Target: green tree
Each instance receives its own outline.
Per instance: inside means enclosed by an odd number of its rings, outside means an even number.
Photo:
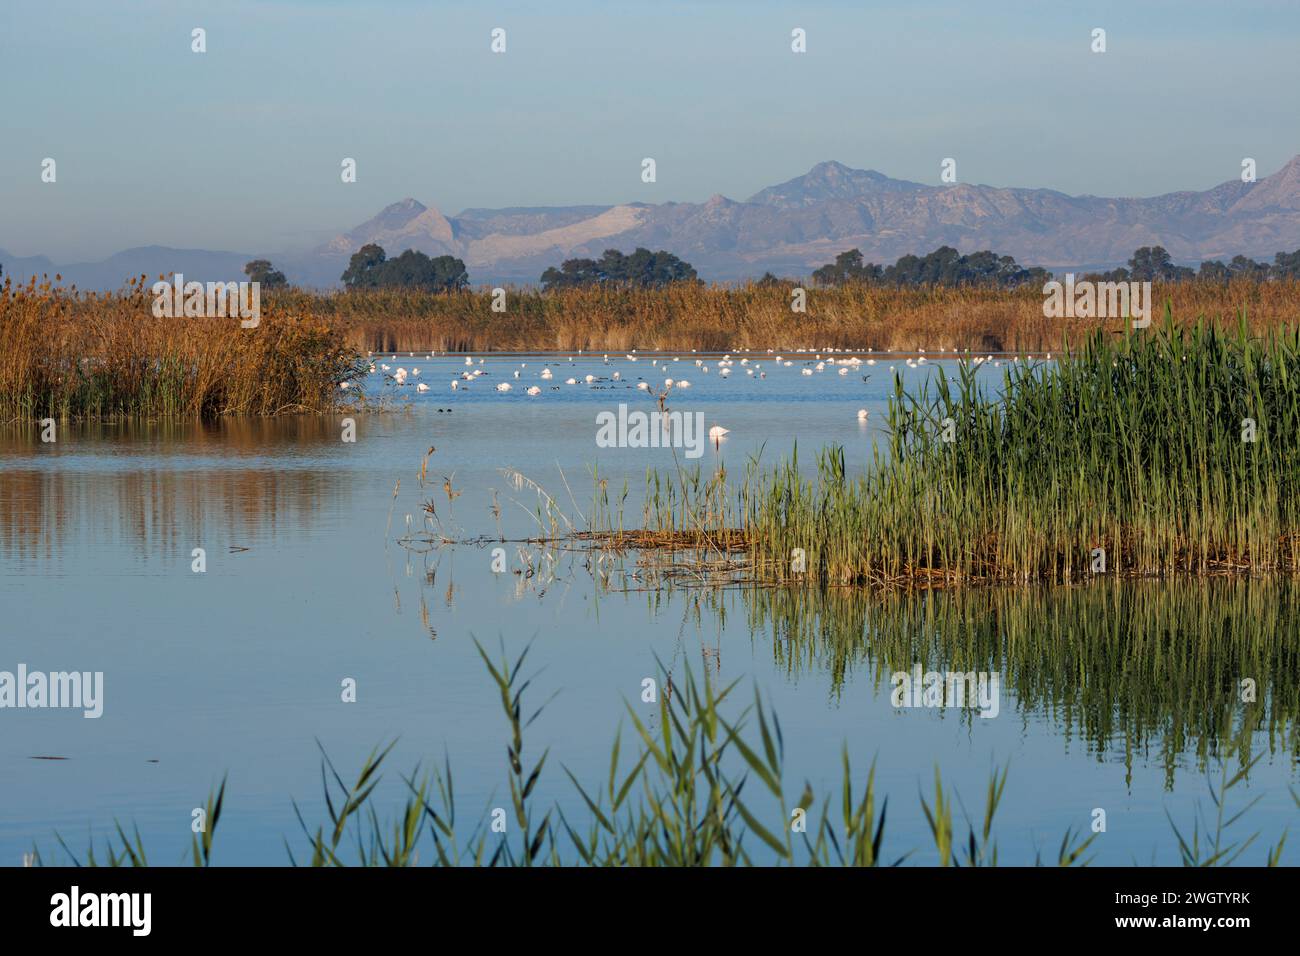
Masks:
[[[394,288],[412,289],[431,292],[449,292],[463,290],[469,283],[467,271],[463,260],[447,255],[432,258],[421,252],[409,249],[392,259],[388,259],[384,250],[378,244],[367,244],[354,254],[341,278],[347,288],[351,290]]]
[[[638,247],[630,256],[613,249],[606,250],[599,260],[585,259],[570,259],[563,262],[560,268],[550,267],[539,277],[544,289],[549,289],[605,283],[657,288],[674,283],[699,281],[696,270],[678,257],[665,251],[651,252],[647,249]]]
[[[880,281],[883,274],[882,268],[874,263],[864,264],[861,251],[855,248],[838,254],[834,262],[814,270],[812,277],[817,284],[832,286],[854,281]]]
[[[1273,276],[1280,279],[1300,279],[1300,249],[1290,253],[1278,252],[1275,256],[1275,260],[1271,270]]]
[[[251,281],[259,283],[263,289],[273,289],[287,287],[288,283],[283,272],[274,269],[270,261],[265,259],[256,259],[246,264],[243,271]]]
[[[1243,255],[1237,255],[1228,263],[1228,268],[1234,277],[1248,278],[1252,279],[1263,280],[1270,278],[1273,269],[1268,263],[1255,261]]]
[[[457,258],[445,255],[432,258],[421,252],[408,249],[395,258],[387,260],[379,270],[381,287],[403,288],[434,292],[460,291],[468,285],[468,276],[464,262]]]
[[[1200,265],[1197,275],[1198,280],[1209,282],[1226,283],[1232,276],[1231,270],[1220,260],[1203,260]]]
[[[362,246],[351,258],[348,267],[340,277],[348,289],[371,289],[379,287],[379,271],[387,257],[382,247],[374,243]]]
[[[1169,254],[1162,246],[1138,248],[1128,263],[1128,274],[1130,281],[1179,281],[1191,278],[1194,274],[1191,268],[1174,265]]]
[[[1024,269],[1010,256],[999,256],[991,251],[981,251],[962,256],[954,247],[944,246],[924,256],[906,255],[887,268],[871,263],[864,263],[861,251],[854,249],[840,253],[834,262],[815,270],[812,275],[819,284],[836,285],[851,281],[876,282],[889,285],[909,287],[927,285],[952,286],[975,285],[994,285],[1007,288],[1048,281],[1049,273],[1039,267]]]

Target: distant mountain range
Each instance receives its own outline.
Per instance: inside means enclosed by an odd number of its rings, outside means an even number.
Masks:
[[[922,254],[947,244],[965,253],[987,248],[1054,271],[1107,268],[1123,264],[1138,246],[1163,245],[1177,262],[1189,264],[1241,254],[1261,259],[1300,248],[1300,159],[1298,155],[1277,172],[1250,184],[1233,179],[1204,192],[1184,191],[1148,198],[1073,196],[1049,189],[1002,188],[970,184],[925,185],[823,161],[803,175],[760,191],[741,203],[717,194],[704,203],[681,203],[469,209],[452,218],[411,198],[389,205],[373,218],[314,249],[290,254],[217,252],[152,246],[126,250],[99,262],[56,265],[44,257],[16,258],[0,250],[4,273],[18,278],[57,272],[83,289],[115,289],[130,275],[178,272],[203,280],[242,278],[243,263],[267,256],[296,284],[321,287],[335,286],[352,253],[368,242],[378,242],[392,256],[408,248],[464,259],[473,284],[534,283],[546,268],[570,257],[598,257],[605,249],[664,248],[691,263],[706,280],[727,281],[758,277],[768,270],[780,276],[804,276],[848,248],[860,248],[867,260],[888,264],[908,253]]]

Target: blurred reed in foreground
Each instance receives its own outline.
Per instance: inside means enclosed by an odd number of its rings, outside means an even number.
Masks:
[[[295,802],[302,835],[286,846],[291,863],[318,866],[714,866],[754,865],[889,866],[909,861],[944,866],[995,866],[1002,862],[993,823],[1009,777],[1006,768],[992,771],[981,812],[973,820],[935,767],[933,790],[918,799],[933,845],[924,852],[885,849],[889,801],[876,793],[875,768],[854,772],[845,749],[838,784],[819,798],[810,783],[788,791],[784,768],[785,743],[779,719],[755,692],[754,704],[732,714],[735,683],[720,688],[687,672],[676,682],[664,671],[656,729],[628,705],[637,750],[624,758],[619,735],[612,745],[608,778],[586,786],[565,770],[587,811],[585,820],[572,820],[557,806],[538,808],[536,787],[551,754],[526,755],[524,733],[538,712],[525,707],[524,692],[534,681],[522,673],[526,650],[516,659],[493,660],[479,648],[500,697],[509,730],[506,771],[508,799],[498,800],[467,827],[457,803],[451,765],[402,777],[408,795],[393,817],[382,817],[373,797],[393,745],[372,751],[353,780],[345,779],[326,756],[321,773],[326,820],[311,824]],[[1226,865],[1242,859],[1258,837],[1232,830],[1253,800],[1228,819],[1206,817],[1198,810],[1190,828],[1170,819],[1182,864],[1201,866]],[[142,835],[118,825],[97,851],[93,841],[83,855],[57,836],[62,852],[76,865],[149,865]],[[1096,834],[1083,837],[1082,820],[1051,851],[1015,863],[1062,866],[1087,863]],[[204,832],[193,838],[189,859],[197,867],[215,860],[216,832],[227,797],[225,780],[206,802]],[[1211,798],[1219,808],[1259,758],[1228,778],[1228,753]],[[1261,848],[1260,862],[1279,864],[1286,835],[1275,846]],[[45,857],[34,848],[31,862],[44,865]]]

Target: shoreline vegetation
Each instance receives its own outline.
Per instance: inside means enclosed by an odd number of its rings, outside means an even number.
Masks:
[[[969,583],[1078,582],[1094,575],[1251,574],[1300,571],[1300,447],[1289,439],[1300,432],[1300,332],[1284,317],[1300,298],[1300,281],[1251,281],[1174,283],[1167,292],[1201,315],[1216,294],[1251,302],[1235,319],[1177,321],[1169,303],[1162,322],[1137,332],[1123,324],[1047,321],[1037,291],[958,287],[894,289],[848,284],[813,292],[809,316],[881,302],[944,303],[958,314],[979,315],[978,303],[1025,308],[1024,329],[1072,329],[1052,362],[1008,362],[996,395],[977,385],[974,362],[942,367],[913,393],[896,376],[884,441],[875,444],[868,474],[849,481],[842,448],[817,452],[815,478],[804,478],[795,459],[767,472],[751,465],[734,485],[728,473],[658,476],[639,530],[605,516],[587,532],[612,547],[688,551],[731,561],[760,583],[806,580],[820,585],[949,586]],[[480,310],[485,338],[505,323],[531,337],[528,310],[544,325],[558,315],[570,331],[552,343],[601,340],[599,316],[642,316],[638,348],[655,346],[653,309],[682,310],[707,326],[723,313],[694,313],[697,306],[765,303],[790,322],[783,288],[760,285],[726,290],[691,284],[641,290],[599,286],[520,294],[517,312],[493,313],[491,294],[375,291],[314,296],[291,289],[270,293],[259,327],[242,329],[236,320],[155,317],[143,278],[116,295],[82,294],[46,286],[0,287],[0,422],[42,420],[198,419],[371,408],[360,382],[371,365],[350,340],[391,337],[409,309],[454,310],[460,347],[474,344],[457,310]],[[929,323],[928,351],[959,347],[943,323]],[[766,340],[733,333],[728,347],[761,347]],[[844,321],[840,341],[869,338]],[[783,330],[814,348],[817,332]],[[504,336],[498,348],[540,344]],[[793,570],[796,549],[804,553],[807,571]],[[897,330],[886,309],[879,324]]]
[[[333,411],[356,407],[363,390],[339,388],[364,376],[370,352],[578,353],[819,351],[1031,355],[1078,347],[1099,331],[1122,337],[1128,324],[1122,319],[1047,319],[1040,288],[942,285],[892,286],[852,281],[805,290],[806,312],[792,311],[795,283],[776,280],[729,287],[683,282],[652,288],[600,284],[542,290],[507,288],[502,298],[489,290],[436,293],[397,288],[318,293],[275,285],[262,291],[262,323],[255,329],[227,319],[154,316],[148,277],[140,276],[115,293],[87,293],[46,283],[17,285],[6,277],[0,292],[0,422],[54,419],[209,419],[221,416]],[[1243,326],[1256,338],[1300,322],[1300,280],[1241,278],[1222,281],[1154,282],[1153,298],[1180,326],[1203,322],[1225,328]]]
[[[996,387],[978,382],[975,362],[962,362],[952,374],[937,365],[932,379],[910,392],[896,375],[884,439],[873,444],[865,473],[851,478],[842,446],[817,450],[815,476],[799,469],[799,449],[772,468],[751,457],[736,478],[721,461],[711,475],[696,466],[649,471],[640,519],[623,511],[627,496],[598,478],[587,527],[578,528],[534,482],[514,472],[516,488],[528,483],[540,493],[537,543],[570,543],[599,550],[654,553],[669,573],[698,583],[898,588],[1002,584],[1074,584],[1100,577],[1158,578],[1300,572],[1300,383],[1300,329],[1281,327],[1254,338],[1244,322],[1228,331],[1203,322],[1184,328],[1167,319],[1162,326],[1118,338],[1101,332],[1050,362],[1008,362]],[[442,527],[432,501],[424,506],[433,523],[402,543],[427,548],[457,541],[457,534]],[[659,396],[660,413],[668,414],[670,388]]]
[[[966,805],[935,768],[933,789],[917,796],[932,843],[925,851],[885,847],[890,800],[877,794],[874,760],[865,774],[853,770],[845,744],[839,782],[819,796],[810,781],[790,790],[784,767],[785,742],[778,716],[755,690],[753,703],[735,713],[738,681],[722,686],[687,669],[676,681],[662,666],[654,719],[625,704],[636,751],[625,755],[621,725],[612,743],[608,779],[582,785],[568,768],[562,768],[587,811],[587,820],[571,819],[557,802],[541,809],[537,789],[552,751],[525,749],[525,732],[544,708],[525,707],[524,693],[537,679],[523,673],[528,650],[495,661],[475,642],[501,701],[509,731],[505,795],[492,795],[468,828],[459,814],[450,760],[401,776],[407,794],[393,816],[381,816],[374,797],[395,742],[372,751],[350,783],[323,752],[321,774],[325,820],[310,824],[300,804],[292,802],[302,833],[283,842],[291,866],[363,866],[896,866],[909,863],[986,867],[1004,864],[993,823],[1009,777],[1009,767],[993,768],[981,808]],[[1260,836],[1232,830],[1261,797],[1248,801],[1225,820],[1230,791],[1245,781],[1263,754],[1244,758],[1251,728],[1245,721],[1216,759],[1218,774],[1206,773],[1212,811],[1198,803],[1190,825],[1168,818],[1182,866],[1224,866],[1256,860],[1245,856]],[[61,834],[54,834],[60,850],[74,866],[150,866],[142,834],[118,823],[98,848],[93,835],[84,854],[74,851]],[[1098,833],[1088,833],[1090,818],[1082,815],[1078,824],[1018,865],[1088,866]],[[199,867],[213,864],[216,833],[226,804],[228,779],[223,779],[205,801],[203,832],[192,834],[189,861]],[[1274,844],[1259,846],[1260,863],[1280,865],[1287,833]],[[28,860],[31,865],[59,865],[34,846]]]
[[[533,288],[505,288],[504,312],[494,312],[492,290],[438,294],[383,289],[370,292],[313,293],[295,290],[265,295],[270,308],[313,316],[337,329],[348,345],[361,352],[509,352],[626,353],[631,351],[706,352],[825,350],[900,352],[1042,353],[1080,342],[1099,329],[1121,333],[1124,320],[1047,318],[1043,313],[1044,296],[1040,287],[893,287],[854,283],[822,288],[807,286],[805,313],[791,309],[795,282],[726,287],[685,283],[645,289],[617,286],[583,286],[544,291]],[[1235,280],[1220,284],[1200,282],[1153,283],[1152,298],[1184,323],[1202,318],[1235,326],[1243,314],[1253,333],[1300,321],[1300,280]]]
[[[793,548],[805,548],[807,566],[822,583],[1076,582],[1099,572],[1133,576],[1300,571],[1300,402],[1300,335],[1285,327],[1253,340],[1244,326],[1232,334],[1201,323],[1189,329],[1167,325],[1156,335],[1096,336],[1052,365],[1013,363],[1004,371],[999,396],[980,388],[970,363],[908,394],[897,379],[889,410],[887,451],[876,447],[873,468],[857,481],[846,480],[843,451],[821,452],[815,480],[801,478],[793,461],[758,481],[748,475],[737,502],[756,565],[786,580]],[[669,503],[657,518],[661,527],[688,529]],[[730,525],[720,507],[707,505],[718,529]]]
[[[151,288],[142,278],[111,294],[80,293],[31,284],[17,289],[6,279],[0,291],[0,422],[55,420],[210,420],[229,415],[267,416],[295,412],[328,412],[338,407],[339,382],[363,373],[367,367],[339,335],[317,317],[283,307],[263,316],[258,328],[241,328],[240,320],[155,316]]]

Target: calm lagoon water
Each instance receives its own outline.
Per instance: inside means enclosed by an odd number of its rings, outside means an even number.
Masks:
[[[804,376],[805,355],[787,369],[760,355],[764,380],[736,362],[729,380],[696,368],[693,355],[662,368],[618,356],[487,357],[480,380],[453,391],[464,357],[375,359],[419,371],[430,392],[400,389],[407,408],[356,415],[356,443],[341,442],[341,416],[187,425],[65,426],[51,445],[32,427],[0,428],[0,669],[104,671],[104,716],[94,721],[68,710],[0,710],[0,864],[17,865],[34,844],[57,860],[56,830],[78,851],[117,820],[138,826],[153,862],[179,863],[189,844],[191,812],[228,771],[227,808],[215,843],[218,863],[285,864],[284,837],[302,847],[292,799],[310,822],[323,819],[318,741],[347,777],[374,746],[398,737],[379,805],[395,809],[403,791],[398,772],[448,756],[465,819],[507,802],[504,716],[472,639],[513,656],[531,642],[536,705],[555,694],[527,738],[532,754],[553,747],[542,790],[577,820],[587,818],[560,764],[583,780],[602,781],[626,702],[639,709],[641,681],[664,665],[755,685],[774,705],[784,729],[790,790],[809,780],[819,795],[836,792],[843,745],[861,772],[876,758],[878,787],[891,797],[885,849],[933,862],[917,792],[930,794],[936,766],[978,819],[991,767],[1011,764],[997,829],[1002,860],[1013,864],[1052,855],[1067,827],[1086,831],[1095,807],[1107,810],[1107,831],[1093,844],[1097,863],[1178,862],[1166,812],[1189,827],[1197,804],[1210,811],[1205,770],[1217,772],[1217,740],[1240,712],[1232,692],[1241,675],[1256,679],[1267,718],[1251,745],[1262,758],[1232,801],[1260,800],[1238,828],[1262,834],[1245,859],[1256,863],[1296,818],[1297,746],[1291,725],[1300,681],[1300,626],[1289,587],[1261,583],[1149,584],[883,599],[863,595],[599,588],[578,560],[531,579],[492,572],[490,548],[459,544],[416,555],[395,543],[429,498],[456,537],[495,536],[494,492],[506,536],[531,534],[538,497],[502,474],[513,467],[544,487],[570,516],[587,514],[596,472],[617,492],[627,480],[633,522],[647,467],[673,468],[667,450],[597,448],[595,415],[620,403],[652,409],[636,380],[690,379],[671,404],[731,431],[698,465],[740,470],[751,455],[773,464],[797,448],[805,468],[822,444],[842,443],[851,469],[866,468],[896,367],[917,386],[942,362],[908,370],[901,359]],[[889,674],[917,662],[1002,673],[998,717],[891,707]],[[619,370],[623,382],[563,385]],[[343,679],[356,679],[357,702],[340,701]],[[191,572],[193,548],[205,548],[207,572]],[[427,487],[419,488],[419,464],[431,445]],[[448,507],[444,479],[460,494]]]

